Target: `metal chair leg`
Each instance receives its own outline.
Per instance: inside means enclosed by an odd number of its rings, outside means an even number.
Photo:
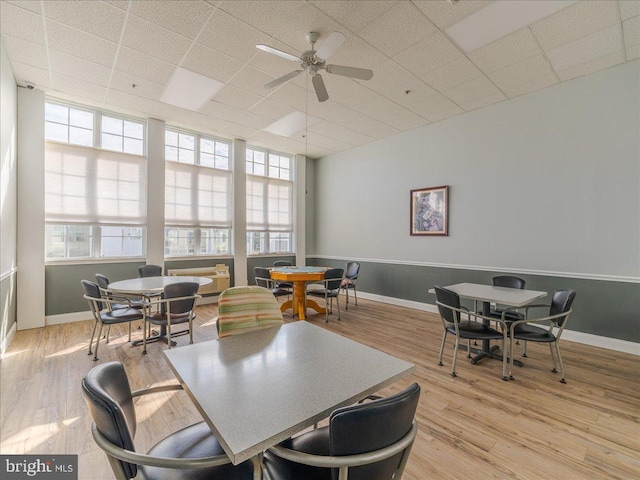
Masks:
[[[98,353],[99,343],[101,335],[103,323],[100,323],[100,329],[99,327],[98,337],[96,343],[95,351],[93,360],[96,361],[98,360],[97,353]]]
[[[460,337],[456,336],[453,359],[452,364],[452,368],[451,375],[452,377],[456,377],[455,369],[456,361],[459,345],[459,338]]]
[[[98,322],[94,320],[94,324],[93,328],[89,345],[89,348],[88,355],[90,355],[93,353],[92,350],[93,341],[96,329]]]
[[[447,332],[445,329],[443,336],[441,344],[441,346],[439,354],[439,361],[438,365],[441,366],[443,366],[442,360],[443,356],[443,352],[445,345],[447,333]]]

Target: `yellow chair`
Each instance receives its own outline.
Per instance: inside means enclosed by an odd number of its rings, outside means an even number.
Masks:
[[[219,315],[217,319],[217,329],[219,338],[246,332],[248,331],[282,325],[284,322],[279,303],[269,289],[258,286],[239,286],[226,289],[219,296],[218,303]]]

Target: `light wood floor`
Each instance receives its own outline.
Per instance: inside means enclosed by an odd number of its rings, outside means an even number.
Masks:
[[[423,388],[418,411],[419,432],[404,476],[405,480],[442,479],[621,479],[640,478],[640,359],[635,356],[564,341],[561,345],[568,381],[564,386],[550,370],[550,353],[547,345],[530,345],[525,368],[515,368],[516,381],[501,381],[501,362],[487,359],[474,366],[467,361],[465,352],[459,352],[457,379],[448,375],[454,342],[447,343],[444,368],[436,365],[442,326],[436,315],[360,299],[359,306],[343,312],[341,323],[332,315],[326,328],[416,364],[416,373],[382,392],[387,395],[417,381]],[[86,352],[92,325],[89,321],[18,332],[1,362],[0,433],[0,452],[4,454],[79,454],[79,479],[96,480],[113,478],[104,455],[95,445],[90,434],[90,423],[80,391],[81,378],[94,364]],[[139,426],[136,438],[138,449],[145,450],[162,437],[201,418],[183,391],[142,398],[137,404]],[[116,360],[123,362],[134,388],[175,380],[160,351],[167,345],[150,344],[148,355],[142,356],[141,348],[128,345],[124,327],[113,333],[111,344],[100,344],[100,362]],[[215,306],[199,306],[195,342],[215,339],[215,326],[210,322],[217,312]],[[324,316],[313,314],[308,320],[325,328]],[[188,336],[178,337],[179,346],[187,344]]]

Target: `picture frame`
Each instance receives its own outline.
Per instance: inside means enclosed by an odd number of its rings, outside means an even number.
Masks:
[[[416,189],[410,190],[410,235],[415,236],[448,236],[448,186],[433,187]]]

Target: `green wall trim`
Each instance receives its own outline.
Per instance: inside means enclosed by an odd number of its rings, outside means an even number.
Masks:
[[[574,331],[633,342],[640,343],[640,314],[637,300],[640,296],[640,284],[633,282],[609,281],[514,273],[509,274],[523,278],[526,282],[526,287],[533,290],[546,291],[549,295],[555,290],[563,288],[573,288],[577,293],[568,328]],[[444,286],[464,282],[490,284],[493,276],[505,274],[504,272],[473,270],[386,263],[368,262],[360,262],[361,266],[357,290],[378,295],[431,304],[435,304],[435,296],[427,292],[435,285]],[[346,260],[308,257],[307,265],[339,267],[344,269]],[[550,296],[546,296],[540,303],[548,303]],[[471,302],[466,306],[473,307]]]

